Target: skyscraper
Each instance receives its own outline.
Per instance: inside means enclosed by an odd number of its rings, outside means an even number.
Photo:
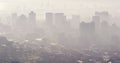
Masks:
[[[95,29],[96,33],[100,31],[101,26],[100,21],[100,17],[98,16],[94,16],[93,15],[92,20],[95,24]]]
[[[32,11],[29,13],[28,20],[28,24],[29,22],[30,26],[35,27],[36,25],[36,13]]]
[[[65,17],[64,13],[55,13],[54,20],[54,24],[60,27],[63,26],[65,26],[67,22],[66,15]]]
[[[45,17],[46,21],[49,25],[53,25],[54,18],[54,14],[49,12],[50,13],[46,13]]]
[[[87,23],[84,22],[80,23],[80,30],[81,36],[87,37],[88,36],[92,36],[90,35],[94,34],[95,30],[95,24],[96,23],[92,22]]]
[[[27,25],[27,17],[24,15],[20,15],[17,22],[17,27],[18,29],[22,29],[22,30],[26,29]]]
[[[70,22],[71,27],[75,29],[79,29],[80,20],[80,16],[78,15],[72,15],[72,18]]]

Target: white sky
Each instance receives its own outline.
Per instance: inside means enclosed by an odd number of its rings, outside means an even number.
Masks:
[[[0,14],[3,13],[1,14],[7,13],[11,13],[16,12],[21,14],[22,13],[26,13],[26,14],[31,10],[33,10],[39,14],[43,14],[48,11],[57,12],[65,12],[67,14],[80,14],[80,16],[84,19],[89,19],[90,16],[94,14],[95,11],[108,11],[113,15],[115,16],[119,14],[117,13],[120,13],[120,0],[0,0],[0,12],[1,10]]]

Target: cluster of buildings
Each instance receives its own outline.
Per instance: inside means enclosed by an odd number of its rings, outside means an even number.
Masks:
[[[112,18],[108,12],[104,11],[102,12],[95,12],[95,14],[92,18],[92,21],[88,23],[84,22],[80,23],[80,28],[81,34],[85,34],[90,35],[88,34],[98,33],[99,34],[102,30],[104,28],[108,25],[109,26],[110,25],[109,22],[113,20],[110,19]]]
[[[16,54],[15,59],[17,55],[20,59],[22,58],[24,61],[23,57],[20,57],[22,54],[27,59],[31,58],[29,59],[33,58],[32,60],[40,60],[40,61],[41,62],[50,62],[51,60],[51,63],[56,62],[63,61],[63,63],[69,63],[73,62],[78,63],[111,63],[115,61],[119,61],[120,56],[119,55],[120,49],[119,51],[120,33],[120,28],[115,24],[111,24],[108,22],[112,21],[111,16],[108,12],[105,11],[101,12],[95,12],[95,14],[90,22],[85,22],[80,20],[80,16],[78,15],[72,15],[72,16],[69,20],[67,17],[64,13],[55,13],[49,12],[45,14],[45,20],[43,24],[42,22],[42,25],[37,23],[36,14],[36,13],[32,11],[27,15],[29,16],[23,15],[18,16],[16,13],[15,13],[11,15],[11,19],[7,21],[11,21],[11,25],[10,26],[2,24],[1,22],[0,26],[0,30],[1,34],[4,33],[7,38],[16,39],[16,41],[12,41],[16,44],[15,45],[14,47],[18,49],[15,50],[15,53],[21,52],[22,50],[22,53]],[[0,47],[4,47],[9,46],[3,43],[2,42],[3,38],[6,42],[5,43],[9,42],[4,37],[0,40],[2,41],[0,46]],[[10,51],[9,47],[5,49],[5,53],[8,48]],[[44,60],[41,60],[41,56],[38,55],[42,55],[42,58]],[[12,46],[14,45],[10,45],[10,47]],[[37,56],[37,59],[33,59],[36,58]],[[26,53],[27,51],[27,55]],[[33,54],[34,52],[34,56]]]
[[[75,40],[73,39],[77,39],[79,41],[78,39],[81,38],[81,37],[86,39],[86,37],[90,38],[92,36],[100,36],[104,35],[109,36],[115,33],[118,34],[117,30],[116,30],[117,28],[116,24],[111,25],[109,22],[113,21],[110,19],[112,18],[110,14],[106,11],[100,12],[95,12],[94,16],[92,16],[92,20],[88,22],[82,21],[80,19],[80,15],[72,15],[71,18],[68,19],[66,15],[63,13],[57,13],[47,12],[45,15],[45,21],[43,21],[42,25],[37,23],[37,18],[35,17],[37,17],[35,12],[31,11],[28,15],[29,16],[23,15],[25,14],[19,15],[18,15],[15,13],[13,13],[8,21],[11,22],[10,26],[5,25],[1,25],[0,29],[3,34],[7,33],[6,37],[7,36],[15,36],[13,37],[19,36],[20,39],[22,35],[23,38],[25,38],[27,34],[28,36],[31,35],[31,36],[38,35],[37,37],[46,37],[50,39],[59,41],[60,38],[58,37],[64,38],[62,37],[66,37],[69,41]],[[114,32],[113,27],[116,31]],[[72,39],[69,38],[71,37]],[[4,30],[6,31],[3,31]]]
[[[12,24],[11,28],[12,27],[13,28],[11,29],[24,31],[26,32],[27,31],[31,31],[35,29],[36,25],[36,13],[35,13],[32,11],[31,11],[28,16],[27,18],[27,16],[22,14],[23,15],[18,16],[16,13],[12,14],[11,18]]]

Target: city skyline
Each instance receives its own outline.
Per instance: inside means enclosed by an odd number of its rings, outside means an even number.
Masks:
[[[120,3],[119,5],[120,0],[0,0],[0,63],[120,63],[120,7]]]
[[[73,14],[79,14],[84,22],[85,21],[87,20],[88,21],[92,18],[90,18],[94,13],[94,12],[98,11],[102,12],[100,11],[106,11],[110,12],[112,16],[117,16],[119,17],[120,15],[117,15],[120,13],[120,9],[117,7],[120,6],[119,2],[118,4],[119,0],[114,0],[116,1],[110,0],[90,0],[92,1],[86,0],[34,0],[34,1],[32,0],[0,0],[0,12],[1,10],[0,14],[1,16],[3,15],[10,14],[15,12],[21,14],[25,14],[29,13],[30,10],[32,10],[36,12],[38,14],[39,18],[42,17],[43,17],[44,13],[47,12],[62,12],[68,15]],[[29,3],[27,2],[29,1]],[[89,9],[89,13],[88,11]],[[17,3],[14,3],[15,2]]]

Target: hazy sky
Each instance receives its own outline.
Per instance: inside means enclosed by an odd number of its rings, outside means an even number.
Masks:
[[[82,17],[86,19],[90,19],[87,17],[89,17],[94,14],[95,11],[108,11],[113,15],[118,15],[116,14],[120,13],[120,7],[119,9],[120,5],[120,0],[0,0],[0,10],[2,14],[5,13],[11,13],[15,12],[20,13],[27,13],[31,10],[33,10],[37,12],[39,14],[43,14],[43,13],[48,11],[57,12],[65,12],[67,14],[80,14],[81,16]]]

